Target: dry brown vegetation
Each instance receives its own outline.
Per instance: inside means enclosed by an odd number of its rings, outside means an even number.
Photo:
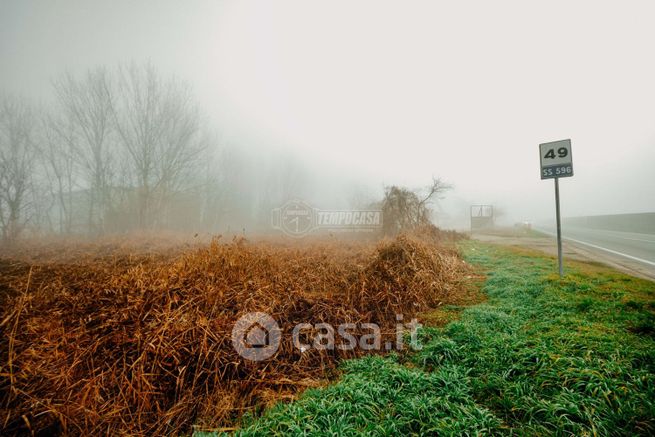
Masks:
[[[238,238],[226,243],[219,239],[197,247],[173,246],[157,243],[135,251],[135,244],[105,244],[41,246],[0,258],[0,298],[2,303],[0,351],[0,425],[5,433],[36,433],[161,435],[189,431],[194,423],[214,427],[235,425],[243,412],[290,396],[327,378],[340,359],[356,356],[363,351],[313,350],[302,353],[293,346],[289,333],[297,323],[377,322],[391,336],[398,312],[410,317],[446,302],[457,302],[470,272],[455,250],[442,243],[456,236],[425,228],[420,233],[374,243],[322,241],[298,243],[264,242],[252,243]],[[235,320],[245,312],[265,311],[275,318],[284,332],[281,347],[272,359],[261,362],[244,361],[231,346],[230,334]]]

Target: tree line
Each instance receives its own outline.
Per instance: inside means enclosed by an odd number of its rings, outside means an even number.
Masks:
[[[0,237],[4,243],[14,241],[22,235],[65,234],[99,235],[134,230],[172,229],[222,231],[232,223],[234,227],[267,220],[273,204],[293,195],[293,188],[304,185],[296,180],[303,171],[283,159],[260,168],[238,149],[218,145],[217,135],[200,109],[188,84],[173,77],[165,78],[151,65],[132,64],[114,69],[99,67],[76,76],[68,72],[52,81],[52,97],[47,103],[37,106],[26,99],[10,95],[0,96]]]
[[[67,73],[53,79],[51,97],[38,107],[26,99],[10,95],[0,95],[0,244],[12,243],[22,236],[65,235],[97,236],[134,231],[158,231],[163,229],[215,233],[242,233],[246,227],[260,232],[270,230],[271,210],[292,198],[322,200],[333,206],[383,209],[384,234],[392,234],[431,222],[431,204],[451,187],[437,177],[426,189],[414,191],[398,186],[386,187],[381,199],[372,197],[348,178],[339,186],[339,178],[326,179],[313,173],[297,157],[269,149],[252,151],[237,145],[220,143],[216,131],[199,107],[188,84],[173,77],[164,77],[150,64],[132,64],[114,69],[99,67],[78,75]]]

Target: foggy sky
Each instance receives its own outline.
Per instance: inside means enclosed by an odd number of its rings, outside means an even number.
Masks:
[[[425,185],[433,175],[447,179],[457,187],[441,206],[458,215],[470,203],[493,203],[502,207],[512,220],[550,218],[553,213],[553,182],[539,180],[538,143],[571,137],[575,176],[561,181],[562,211],[564,216],[655,211],[655,56],[655,2],[510,1],[449,2],[423,1],[220,1],[0,1],[0,92],[18,93],[38,100],[49,98],[51,79],[64,71],[81,72],[91,67],[149,60],[164,73],[172,73],[189,82],[224,140],[246,148],[290,151],[309,167],[334,175],[340,171],[376,190],[384,184]]]

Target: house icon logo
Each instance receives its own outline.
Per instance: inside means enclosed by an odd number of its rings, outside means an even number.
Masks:
[[[250,326],[247,331],[245,335],[245,343],[248,347],[257,349],[264,348],[270,345],[270,335],[268,330],[257,322]]]
[[[276,321],[268,314],[261,312],[247,313],[240,317],[235,324],[232,331],[232,342],[235,349],[243,358],[254,361],[260,361],[265,360],[274,355],[280,345],[281,335],[281,331]]]

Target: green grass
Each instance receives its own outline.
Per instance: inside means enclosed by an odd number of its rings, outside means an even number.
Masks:
[[[297,401],[272,407],[260,417],[246,417],[239,435],[410,435],[414,434],[465,435],[493,434],[546,435],[655,435],[655,348],[654,283],[627,276],[596,265],[577,263],[567,265],[567,276],[561,280],[555,273],[555,260],[532,252],[498,248],[467,241],[462,247],[468,262],[482,267],[488,273],[483,291],[489,296],[486,302],[464,310],[458,319],[442,327],[425,327],[420,334],[423,350],[403,355],[372,356],[342,363],[343,375],[339,381],[327,387],[306,391]]]

